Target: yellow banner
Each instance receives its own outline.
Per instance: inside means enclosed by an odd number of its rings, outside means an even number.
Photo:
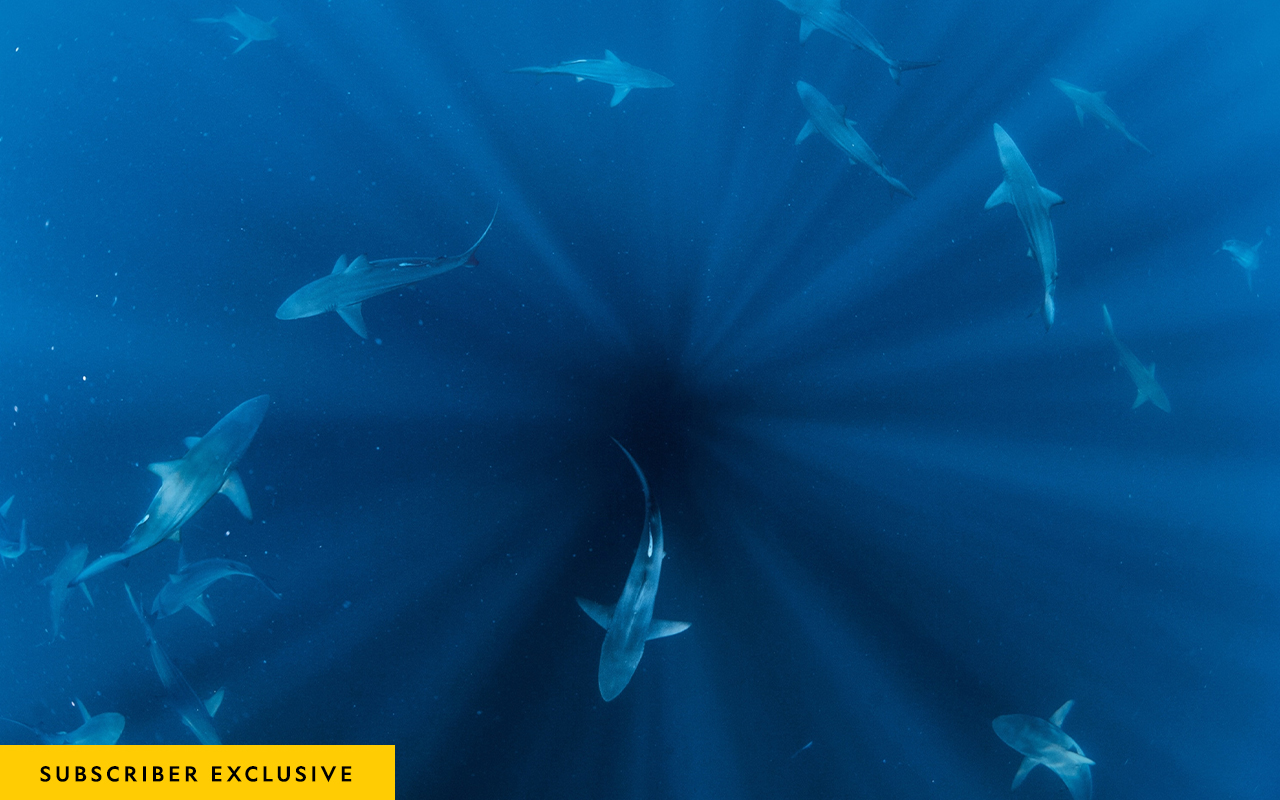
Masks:
[[[395,753],[393,745],[317,746],[225,745],[220,746],[174,745],[52,746],[47,745],[0,746],[0,794],[7,800],[27,800],[31,798],[115,798],[126,797],[203,798],[312,797],[381,800],[395,797]]]

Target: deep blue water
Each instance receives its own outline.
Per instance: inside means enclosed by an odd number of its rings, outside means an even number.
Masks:
[[[235,54],[229,28],[190,22],[229,10],[214,2],[175,2],[10,4],[0,26],[0,490],[44,550],[0,571],[0,714],[55,732],[78,724],[71,698],[127,716],[123,743],[195,741],[167,707],[123,582],[149,600],[176,568],[178,547],[167,542],[92,581],[94,608],[73,594],[53,644],[44,578],[70,546],[86,542],[93,556],[118,548],[158,487],[145,464],[172,459],[237,403],[267,391],[273,405],[241,465],[255,520],[215,497],[182,532],[187,556],[242,559],[271,580],[282,600],[241,579],[212,587],[213,629],[190,612],[156,622],[156,635],[199,693],[228,690],[215,725],[227,743],[394,743],[404,796],[499,798],[1068,798],[1064,784],[1043,768],[1010,794],[1019,757],[992,733],[993,717],[1077,705],[1064,726],[1091,758],[1097,799],[1280,797],[1279,279],[1269,226],[1280,224],[1280,9],[1270,2],[847,2],[896,58],[944,60],[892,83],[883,64],[820,30],[800,46],[797,16],[776,2],[256,2],[245,11],[276,22],[280,36]],[[656,614],[694,623],[689,632],[651,643],[631,685],[607,705],[595,686],[601,634],[572,599],[615,600],[640,537],[643,498],[611,435],[637,455],[664,513],[667,555]],[[345,254],[375,258],[462,253],[499,206],[475,269],[459,269],[365,303],[366,342],[334,316],[275,320],[278,303]],[[1060,262],[1057,324],[1047,333],[1037,314],[1042,282],[1012,207],[981,208],[1002,177],[991,124],[1008,129],[1043,184],[1068,200],[1052,211]],[[819,137],[792,144],[806,117],[793,86],[808,80],[846,112],[917,201],[898,196]],[[676,82],[609,107],[609,86],[506,73],[509,68],[602,56],[605,49]],[[1157,371],[1174,411],[1129,407],[1135,390],[1101,327],[1105,301],[1122,340]],[[1082,128],[1050,77],[1101,90],[1151,156],[1090,118]],[[1264,240],[1252,291],[1219,244]]]

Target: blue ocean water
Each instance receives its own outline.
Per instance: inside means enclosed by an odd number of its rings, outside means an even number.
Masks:
[[[146,464],[174,459],[240,401],[269,392],[272,406],[240,466],[255,519],[216,497],[181,530],[185,556],[245,561],[283,595],[231,578],[209,589],[213,628],[189,611],[153,623],[157,638],[200,696],[227,688],[215,725],[226,743],[395,743],[399,792],[427,797],[1069,798],[1065,784],[1044,768],[1009,792],[1020,757],[993,733],[992,718],[1077,704],[1063,727],[1089,755],[1097,799],[1280,797],[1280,541],[1276,415],[1280,290],[1272,226],[1280,223],[1280,11],[1273,2],[845,2],[895,58],[943,61],[892,82],[883,63],[820,29],[800,45],[798,16],[777,2],[258,2],[244,11],[274,23],[279,38],[239,46],[230,26],[192,23],[232,10],[206,1],[10,4],[0,24],[0,477],[0,492],[43,549],[0,569],[0,714],[52,733],[80,724],[72,699],[127,717],[122,743],[194,742],[166,700],[123,585],[149,601],[177,568],[179,546],[166,542],[89,581],[95,605],[72,592],[52,643],[48,589],[40,584],[71,546],[87,544],[92,558],[120,547],[159,486]],[[595,684],[602,633],[575,605],[575,595],[611,603],[620,592],[645,522],[638,482],[609,437],[624,442],[645,470],[663,514],[667,552],[656,616],[693,622],[688,632],[651,643],[629,687],[607,704]],[[332,314],[281,322],[275,308],[344,253],[379,258],[463,253],[498,208],[478,262],[366,302],[367,341]],[[1011,134],[1041,183],[1067,200],[1052,210],[1060,268],[1054,328],[1039,320],[1042,280],[1013,207],[982,208],[1003,177],[991,126]],[[796,80],[821,90],[919,199],[906,199],[819,136],[793,144],[804,121]],[[674,80],[671,89],[637,89],[612,109],[608,85],[507,72],[605,52]],[[1135,387],[1102,328],[1106,302],[1121,340],[1156,371],[1173,409],[1131,408]],[[1100,91],[1151,156],[1074,110],[1051,77]],[[1263,242],[1252,288],[1220,244]]]

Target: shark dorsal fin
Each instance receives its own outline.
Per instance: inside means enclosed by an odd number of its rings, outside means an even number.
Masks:
[[[605,49],[605,60],[612,63],[621,63],[621,61],[611,50]]]
[[[193,448],[201,441],[201,437],[197,436],[190,436],[183,439],[184,446],[186,446],[189,450]]]
[[[162,479],[162,481],[166,480],[172,475],[179,471],[182,461],[179,460],[163,462],[154,462],[148,465],[147,469]]]
[[[338,274],[343,272],[347,269],[348,263],[346,255],[342,253],[336,261],[331,274]]]
[[[1053,724],[1061,728],[1067,716],[1074,704],[1074,700],[1068,700],[1050,717],[1049,721]]]
[[[79,710],[84,723],[88,724],[91,720],[91,716],[83,702],[78,697],[72,699]]]
[[[0,517],[7,518],[10,509],[15,496],[10,496],[0,508]]]
[[[355,259],[345,268],[344,272],[349,274],[353,273],[357,273],[369,270],[371,267],[366,255],[362,254]]]
[[[225,688],[219,688],[205,703],[206,709],[210,717],[214,717],[219,709],[225,694]]]

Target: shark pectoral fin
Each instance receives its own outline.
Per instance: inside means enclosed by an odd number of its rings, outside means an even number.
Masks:
[[[174,532],[167,537],[170,541],[181,543],[181,536],[180,529],[172,531]]]
[[[682,632],[692,625],[688,622],[663,620],[652,620],[648,633],[645,641],[671,636]]]
[[[604,605],[578,596],[576,600],[579,606],[589,617],[603,628],[608,629],[611,623],[613,609]]]
[[[212,626],[216,624],[213,615],[207,606],[203,595],[198,595],[187,603],[191,609]]]
[[[15,496],[10,496],[0,508],[0,517],[7,518],[10,509]]]
[[[1150,399],[1148,395],[1140,388],[1137,395],[1130,409],[1136,409],[1138,408]]]
[[[362,316],[361,304],[357,303],[335,309],[338,314],[352,329],[355,332],[364,339],[368,339],[368,334],[366,326]]]
[[[225,688],[220,688],[205,702],[206,710],[211,718],[215,716],[221,704],[225,694]]]
[[[605,49],[605,60],[612,63],[621,63],[621,61],[611,50]]]
[[[576,76],[574,81],[579,83],[584,81],[586,79],[580,76]]]
[[[1025,779],[1038,762],[1027,756],[1023,760],[1013,779],[1012,785],[1011,789],[1017,789]]]
[[[816,25],[807,18],[802,18],[800,23],[799,40],[801,44],[804,44],[814,31],[816,29]]]
[[[197,436],[190,436],[183,439],[184,446],[186,446],[189,450],[193,448],[201,441],[201,437]]]
[[[1155,370],[1156,366],[1153,361],[1149,366],[1149,373],[1153,379],[1155,375]]]
[[[630,91],[632,87],[628,85],[615,86],[615,91],[612,97],[610,104],[611,107],[615,107],[623,101]]]
[[[812,119],[809,119],[802,127],[795,140],[797,145],[809,137],[814,132],[815,128]]]
[[[252,510],[244,487],[238,472],[233,470],[228,475],[219,492],[227,496],[246,519],[252,519]]]
[[[94,601],[90,593],[89,588],[87,583],[82,582],[79,585],[85,597],[89,603],[91,607],[95,607]]]
[[[1075,107],[1076,114],[1080,125],[1083,126],[1085,121],[1085,111],[1078,103]]]
[[[984,206],[984,210],[989,210],[1001,204],[1013,202],[1011,188],[1007,182],[1002,182],[993,192],[987,200]]]
[[[182,462],[181,460],[163,462],[155,462],[148,465],[147,469],[162,479],[162,481],[166,480],[180,469]]]
[[[346,255],[342,254],[337,259],[331,274],[339,274],[346,270],[348,263]]]
[[[91,716],[84,704],[78,697],[72,699],[80,712],[84,723],[90,722]]]
[[[1074,704],[1074,700],[1068,700],[1058,709],[1054,713],[1049,719],[1052,724],[1061,727]],[[1108,328],[1110,328],[1110,318],[1104,304],[1104,314],[1107,314]]]
[[[252,40],[246,37],[240,44],[233,52],[233,55],[238,53],[250,44]]]
[[[1060,196],[1054,192],[1043,187],[1039,187],[1041,195],[1047,206],[1052,207],[1052,206],[1065,203],[1065,200]]]

